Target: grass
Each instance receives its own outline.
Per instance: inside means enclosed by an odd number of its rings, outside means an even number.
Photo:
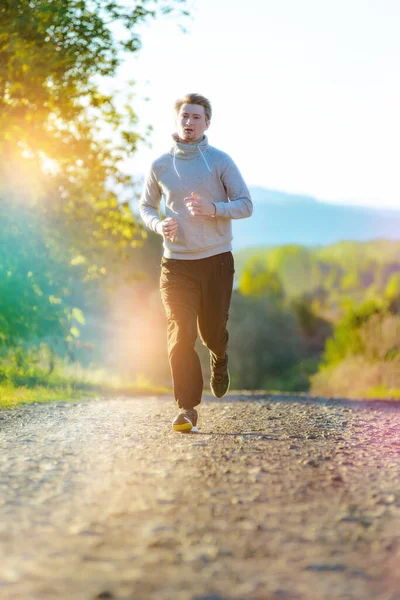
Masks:
[[[0,386],[0,409],[11,409],[20,404],[44,402],[67,401],[81,400],[90,398],[95,396],[95,392],[91,394],[87,392],[83,393],[75,389],[65,387],[53,388],[49,388],[42,386],[37,386],[30,388],[24,386],[20,387],[16,387],[10,384],[5,384]]]
[[[70,366],[55,370],[50,375],[38,367],[26,369],[11,369],[0,371],[0,409],[11,409],[21,404],[55,402],[68,402],[88,400],[99,396],[106,397],[120,395],[136,396],[143,395],[155,395],[171,393],[169,388],[154,385],[150,382],[139,376],[133,382],[109,373],[103,369],[85,369],[78,365],[70,365]]]
[[[400,400],[400,389],[390,389],[383,385],[379,385],[369,390],[367,396],[368,398],[385,399],[390,399],[390,400],[394,399]]]

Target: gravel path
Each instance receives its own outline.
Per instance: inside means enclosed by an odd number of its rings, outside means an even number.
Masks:
[[[169,429],[175,410],[172,398],[119,398],[78,403],[28,405],[0,413],[1,446],[0,463],[0,599],[87,600],[98,599],[139,600],[311,600],[400,600],[400,404],[385,402],[351,402],[296,396],[272,396],[246,393],[229,395],[220,401],[205,396],[200,409],[199,434],[178,434]]]

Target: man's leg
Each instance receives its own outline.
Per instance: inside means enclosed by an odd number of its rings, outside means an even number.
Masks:
[[[163,259],[161,267],[160,287],[162,300],[164,305],[168,322],[168,353],[173,383],[175,398],[179,408],[191,409],[200,403],[203,387],[203,380],[199,358],[194,348],[197,336],[197,319],[200,303],[201,288],[195,274],[195,266],[192,261]]]
[[[202,272],[202,294],[198,322],[201,339],[210,351],[211,381],[211,388],[214,394],[220,397],[225,394],[229,386],[229,375],[227,367],[227,351],[229,336],[226,326],[228,318],[233,286],[234,272],[234,261],[231,251],[208,258],[207,267]]]

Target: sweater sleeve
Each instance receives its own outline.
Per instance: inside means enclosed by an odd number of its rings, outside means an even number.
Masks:
[[[162,192],[154,173],[153,168],[151,168],[146,177],[141,198],[139,202],[139,209],[140,215],[146,226],[155,232],[157,224],[163,220],[160,217],[160,205],[162,194]]]
[[[223,217],[233,219],[238,219],[250,217],[253,211],[253,206],[249,191],[243,178],[237,166],[231,158],[227,156],[221,175],[221,180],[226,191],[229,202],[221,202],[215,203],[217,217]]]

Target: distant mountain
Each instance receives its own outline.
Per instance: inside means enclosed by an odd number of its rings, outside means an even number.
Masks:
[[[325,203],[309,196],[296,195],[252,186],[250,190],[254,206],[254,212],[252,218],[233,221],[234,241],[234,249],[238,250],[250,246],[268,246],[294,243],[310,246],[331,244],[342,240],[365,241],[380,239],[400,240],[400,209],[372,208]]]

